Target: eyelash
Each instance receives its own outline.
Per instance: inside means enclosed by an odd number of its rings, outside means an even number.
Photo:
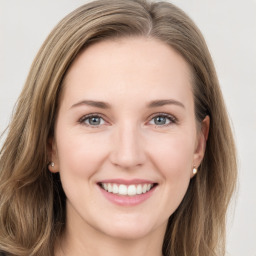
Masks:
[[[100,118],[104,120],[106,122],[104,118],[101,114],[95,113],[91,114],[86,115],[79,119],[79,123],[86,126],[94,128],[98,128],[101,126],[99,125],[94,125],[86,124],[85,122],[87,119],[95,117],[96,118]]]
[[[152,121],[154,118],[159,117],[163,117],[169,119],[170,122],[168,124],[158,125],[155,124],[155,127],[158,128],[166,127],[177,123],[177,118],[172,115],[165,113],[157,113],[153,115],[151,115],[149,120],[148,122]],[[104,118],[101,114],[95,113],[92,114],[89,114],[84,116],[81,118],[80,118],[78,122],[83,125],[93,128],[99,128],[101,124],[97,125],[93,125],[87,124],[84,122],[90,118],[100,118],[104,120],[104,122],[106,122]]]
[[[177,121],[176,117],[175,117],[172,115],[165,113],[157,113],[155,114],[150,117],[150,121],[157,117],[163,117],[169,119],[170,123],[161,125],[156,125],[155,123],[155,127],[158,128],[162,128],[167,127],[169,126],[177,123]]]

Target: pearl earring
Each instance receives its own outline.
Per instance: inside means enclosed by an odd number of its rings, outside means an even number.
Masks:
[[[51,167],[54,167],[55,166],[54,162],[52,162],[50,163]]]
[[[192,173],[193,171],[194,176],[197,172],[197,168],[194,167]]]

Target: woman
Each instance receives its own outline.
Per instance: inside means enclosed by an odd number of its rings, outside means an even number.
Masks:
[[[79,8],[63,19],[49,35],[35,59],[23,90],[19,98],[6,140],[1,151],[0,170],[0,248],[6,255],[92,255],[191,255],[225,255],[225,226],[226,212],[236,181],[236,159],[233,139],[225,107],[213,64],[203,37],[195,25],[181,10],[169,3],[161,2],[152,3],[140,0],[103,0],[90,3]]]

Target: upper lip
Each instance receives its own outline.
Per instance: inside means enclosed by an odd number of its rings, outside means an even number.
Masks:
[[[102,180],[97,183],[101,183],[99,184],[104,183],[109,183],[122,184],[126,185],[139,184],[152,184],[157,183],[151,180],[141,179],[133,179],[129,180],[125,179],[105,179],[107,180]]]

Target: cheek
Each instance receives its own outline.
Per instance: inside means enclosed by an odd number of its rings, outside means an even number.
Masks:
[[[157,145],[155,142],[155,147],[151,147],[150,156],[156,168],[157,168],[163,179],[165,189],[164,190],[164,198],[169,202],[165,205],[171,210],[171,214],[177,208],[184,196],[187,190],[190,181],[190,177],[192,170],[193,161],[194,145],[194,140],[192,135],[188,136],[184,135],[173,134],[173,136],[166,136],[166,138],[162,140],[158,140]]]
[[[178,176],[188,172],[192,171],[191,167],[193,164],[193,159],[195,143],[195,137],[190,133],[177,133],[173,134],[167,135],[160,138],[160,136],[153,141],[151,139],[151,146],[147,145],[150,150],[150,155],[153,160],[158,167],[159,165],[159,170],[161,170],[167,175],[169,174],[178,175]]]
[[[59,131],[58,136],[59,139],[57,145],[58,156],[59,162],[59,169],[62,186],[69,201],[77,205],[82,204],[83,206],[84,212],[87,212],[87,205],[94,205],[93,198],[92,189],[94,185],[92,177],[99,170],[105,154],[105,150],[100,141],[101,140],[97,135],[93,136],[85,136],[85,134],[79,133],[70,133],[66,130],[65,132]],[[81,192],[83,195],[82,197]]]
[[[105,140],[98,134],[94,134],[86,137],[86,134],[80,133],[65,132],[65,135],[59,131],[58,136],[60,139],[58,140],[57,147],[59,161],[60,171],[61,174],[67,174],[81,176],[91,176],[100,166],[105,157],[106,153],[106,146],[104,142]]]

